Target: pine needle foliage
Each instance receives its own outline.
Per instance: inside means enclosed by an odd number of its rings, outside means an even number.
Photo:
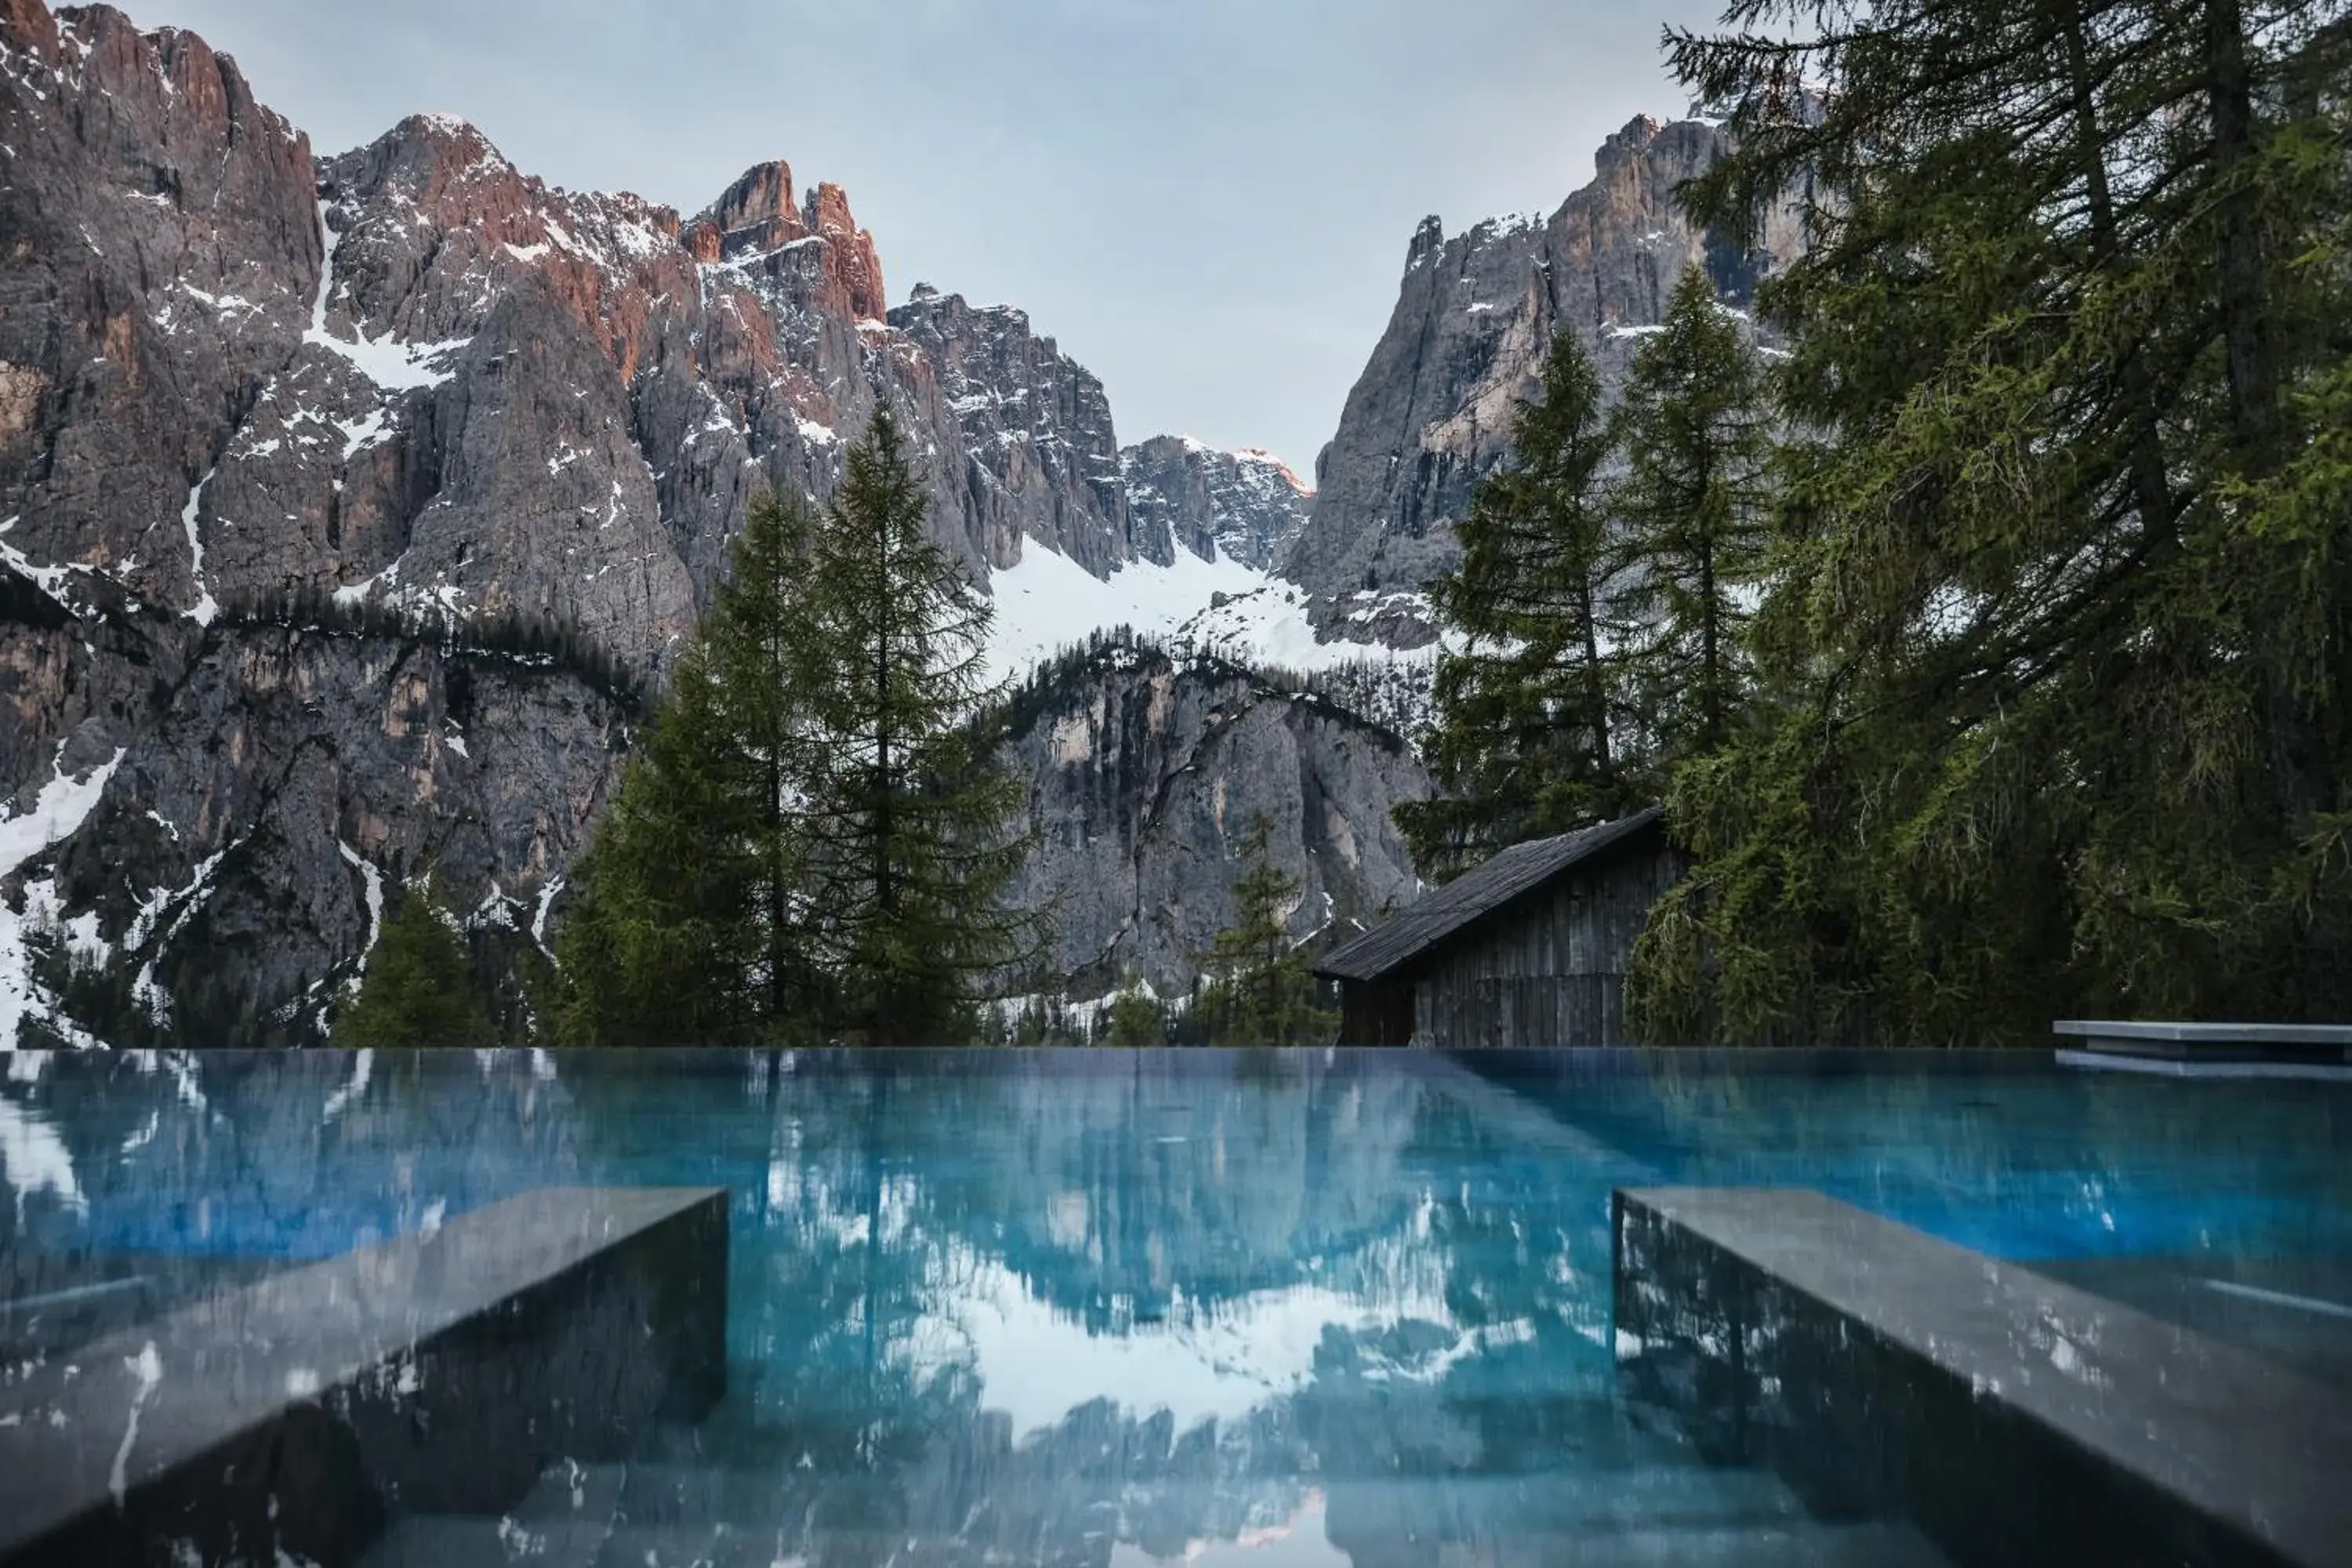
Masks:
[[[1287,918],[1298,898],[1301,883],[1275,865],[1271,848],[1272,822],[1262,813],[1254,815],[1236,847],[1242,869],[1234,885],[1234,922],[1215,938],[1203,965],[1209,981],[1192,1008],[1193,1029],[1206,1029],[1210,1043],[1220,1045],[1281,1046],[1328,1043],[1337,1026],[1337,1016],[1319,1004],[1319,991],[1302,948],[1288,935]]]
[[[1620,737],[1615,691],[1620,678],[1604,598],[1606,524],[1601,472],[1613,446],[1597,371],[1575,332],[1562,330],[1552,341],[1538,389],[1516,413],[1511,459],[1480,484],[1458,529],[1462,561],[1429,588],[1439,623],[1462,644],[1439,658],[1434,689],[1435,721],[1423,738],[1423,752],[1438,788],[1433,799],[1401,805],[1393,814],[1423,877],[1446,881],[1514,843],[1570,830],[1621,814],[1636,792]]]
[[[1025,860],[1029,844],[1012,826],[1024,814],[1026,789],[1001,758],[1003,701],[985,672],[984,650],[993,608],[926,529],[928,496],[895,417],[884,407],[849,458],[845,476],[809,552],[802,677],[820,736],[796,815],[809,847],[808,924],[818,962],[834,976],[835,1028],[845,1037],[870,1045],[946,1044],[971,1039],[979,1024],[975,1005],[997,978],[1029,956],[1036,942],[1031,922],[1002,907],[1002,893]]]
[[[772,492],[756,498],[732,550],[732,568],[674,668],[669,687],[572,879],[572,895],[556,945],[562,993],[555,1036],[566,1044],[616,1046],[793,1044],[821,1040],[831,1001],[799,916],[808,851],[792,805],[815,746],[803,670],[805,559],[817,522],[805,505]]]
[[[1693,266],[1680,276],[1659,331],[1643,338],[1634,355],[1610,435],[1625,454],[1625,472],[1610,491],[1607,503],[1616,526],[1604,565],[1612,584],[1609,608],[1622,644],[1617,658],[1633,688],[1627,705],[1638,717],[1625,743],[1647,756],[1654,773],[1717,752],[1729,741],[1752,681],[1745,644],[1750,607],[1759,591],[1769,533],[1766,467],[1773,446],[1760,363],[1704,269]],[[1613,816],[1639,805],[1618,795],[1608,801]]]
[[[1168,1043],[1169,1020],[1165,1007],[1143,989],[1133,975],[1103,1007],[1096,1028],[1096,1043],[1107,1047],[1141,1047],[1164,1046]]]
[[[722,584],[580,869],[558,952],[567,998],[559,1014],[562,1037],[582,1044],[947,1044],[975,1038],[978,999],[1029,953],[1031,923],[1003,907],[1002,894],[1027,849],[1014,827],[1024,797],[1000,755],[1003,708],[982,671],[991,607],[927,531],[927,492],[887,409],[850,454],[844,485],[822,513],[772,493],[754,503]]]
[[[1734,0],[1719,33],[1666,35],[1675,71],[1701,100],[1728,105],[1738,150],[1683,192],[1696,218],[1736,238],[1791,205],[1810,247],[1758,297],[1792,351],[1776,378],[1783,420],[1770,587],[1751,630],[1758,721],[1674,784],[1669,825],[1697,858],[1695,874],[1654,912],[1630,979],[1631,1015],[1654,1038],[2032,1042],[2064,1016],[2318,1020],[2352,1014],[2352,528],[2345,440],[2352,266],[2346,246],[2352,43],[2346,0]]]
[[[464,939],[444,906],[436,877],[430,877],[401,892],[369,952],[357,993],[334,1012],[329,1043],[338,1048],[396,1049],[437,1047],[486,1047],[502,1043],[494,1033]]]

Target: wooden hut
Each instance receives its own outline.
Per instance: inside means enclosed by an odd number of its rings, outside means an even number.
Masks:
[[[1341,983],[1341,1042],[1352,1045],[1431,1045],[1451,1047],[1624,1045],[1623,980],[1632,949],[1656,900],[1685,873],[1686,863],[1666,842],[1660,814],[1655,808],[1580,831],[1512,847],[1322,958],[1315,973]]]

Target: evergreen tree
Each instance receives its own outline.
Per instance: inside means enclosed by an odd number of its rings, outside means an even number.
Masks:
[[[1552,341],[1538,396],[1522,403],[1515,418],[1512,457],[1480,484],[1458,529],[1462,562],[1430,585],[1440,625],[1464,640],[1464,651],[1441,655],[1435,680],[1436,720],[1422,746],[1440,794],[1433,799],[1400,805],[1394,814],[1423,876],[1445,880],[1510,845],[1614,817],[1638,803],[1612,714],[1612,660],[1603,606],[1605,525],[1599,477],[1612,448],[1597,373],[1576,333],[1563,329]]]
[[[497,1045],[464,942],[441,903],[437,881],[430,876],[401,894],[368,955],[358,993],[335,1011],[330,1042],[337,1048],[399,1048]]]
[[[1168,1043],[1168,1021],[1162,1005],[1146,992],[1132,974],[1102,1011],[1097,1028],[1097,1045],[1114,1047],[1160,1047]]]
[[[887,409],[850,455],[844,486],[822,516],[772,496],[755,504],[732,564],[583,868],[560,952],[569,1000],[562,1014],[565,1038],[599,1043],[841,1041],[888,1045],[972,1039],[980,1023],[974,1003],[988,983],[1024,956],[1030,922],[1001,909],[1001,895],[1026,850],[1011,826],[1023,802],[1018,783],[999,759],[1003,709],[982,676],[990,606],[926,531],[927,496]]]
[[[2336,1017],[2352,1008],[2352,479],[2342,434],[2352,291],[2345,239],[2352,54],[2347,0],[1735,1],[1721,36],[1668,35],[1676,73],[1705,100],[1729,104],[1738,151],[1683,193],[1695,216],[1737,243],[1766,217],[1793,209],[1810,247],[1759,290],[1759,309],[1788,331],[1793,356],[1779,375],[1788,427],[1777,580],[1755,626],[1762,722],[1676,781],[1669,813],[1697,868],[1654,915],[1636,958],[1628,1005],[1652,1034],[1899,1040],[2041,1040],[2056,1016]]]
[[[1611,554],[1618,569],[1614,607],[1624,626],[1624,660],[1649,747],[1664,767],[1717,751],[1727,741],[1749,683],[1743,637],[1759,586],[1769,533],[1763,480],[1771,444],[1759,362],[1702,268],[1691,267],[1678,279],[1660,331],[1645,337],[1635,353],[1613,425],[1627,457],[1627,472],[1610,498],[1620,535]]]
[[[673,669],[670,686],[572,879],[573,894],[557,941],[562,998],[553,1033],[567,1045],[782,1044],[821,1037],[830,1000],[801,921],[809,847],[796,807],[819,746],[809,697],[804,562],[815,524],[804,507],[771,493],[756,498],[732,552],[732,570]]]
[[[1026,799],[1021,782],[999,758],[1004,710],[983,670],[992,608],[962,570],[927,533],[928,494],[909,458],[901,429],[886,406],[849,457],[844,483],[812,540],[798,650],[822,745],[813,750],[805,786],[793,809],[808,843],[804,897],[814,950],[832,980],[835,1033],[869,1045],[941,1044],[971,1037],[978,998],[1033,947],[1031,922],[1003,909],[1002,896],[1028,850],[1014,826]]]
[[[1212,979],[1194,1005],[1213,1032],[1212,1044],[1260,1046],[1313,1044],[1328,1039],[1337,1019],[1318,1005],[1318,988],[1301,948],[1290,940],[1286,921],[1301,885],[1275,866],[1270,851],[1271,823],[1263,813],[1254,816],[1239,847],[1244,869],[1234,886],[1235,923],[1216,937],[1205,964]]]

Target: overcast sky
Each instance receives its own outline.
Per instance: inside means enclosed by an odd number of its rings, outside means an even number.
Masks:
[[[982,302],[1013,302],[1106,384],[1124,443],[1164,431],[1272,450],[1307,476],[1391,311],[1409,237],[1424,214],[1441,214],[1450,234],[1506,211],[1550,210],[1590,177],[1599,141],[1640,112],[1669,117],[1685,107],[1656,49],[1662,24],[1710,24],[1721,0],[123,0],[142,26],[186,26],[237,58],[260,97],[308,132],[321,156],[368,142],[410,111],[439,109],[473,121],[523,170],[571,188],[629,189],[691,215],[755,161],[784,158],[803,190],[822,179],[845,184],[860,224],[874,230],[894,302],[919,280]]]

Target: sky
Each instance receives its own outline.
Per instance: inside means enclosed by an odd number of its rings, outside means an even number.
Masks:
[[[1657,49],[1662,26],[1708,26],[1723,0],[123,0],[140,25],[187,26],[236,58],[259,97],[309,132],[320,156],[369,142],[410,112],[438,110],[472,121],[523,171],[572,189],[630,190],[692,215],[755,162],[787,160],[802,191],[824,179],[845,185],[858,222],[874,232],[893,302],[920,280],[982,303],[1013,303],[1105,383],[1123,444],[1164,432],[1272,451],[1307,478],[1393,308],[1408,241],[1424,215],[1440,215],[1450,235],[1505,212],[1549,211],[1591,178],[1600,141],[1641,113],[1671,119],[1687,108]]]

